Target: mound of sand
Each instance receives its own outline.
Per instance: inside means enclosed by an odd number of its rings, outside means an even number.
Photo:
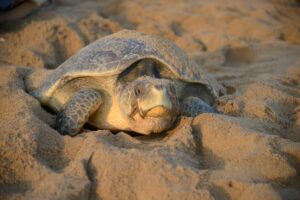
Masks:
[[[256,199],[300,199],[300,87],[300,28],[297,1],[217,1],[176,0],[159,2],[141,1],[88,1],[84,2],[71,1],[56,1],[52,4],[39,10],[27,18],[18,22],[2,24],[0,32],[0,177],[0,199]],[[225,114],[203,114],[193,118],[183,118],[175,129],[165,133],[153,136],[131,136],[123,132],[115,134],[104,130],[93,131],[87,130],[75,137],[63,136],[51,128],[56,116],[43,109],[37,100],[27,93],[24,78],[37,68],[53,69],[81,48],[97,38],[117,31],[123,28],[129,28],[171,39],[187,52],[207,74],[218,82],[220,97],[216,103],[217,108]]]

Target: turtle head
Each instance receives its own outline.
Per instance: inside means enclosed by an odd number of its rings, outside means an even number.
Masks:
[[[174,84],[171,80],[165,79],[161,79],[148,76],[141,76],[135,80],[130,83],[123,89],[121,99],[122,99],[121,104],[122,110],[124,110],[130,122],[131,129],[136,132],[144,134],[156,133],[164,131],[172,127],[177,117],[179,109],[179,105]]]

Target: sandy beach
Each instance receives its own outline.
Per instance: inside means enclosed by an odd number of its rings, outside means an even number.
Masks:
[[[0,199],[42,199],[46,200],[83,199],[99,200],[104,199],[146,199],[261,200],[300,200],[300,2],[295,0],[242,1],[226,0],[175,0],[157,1],[137,0],[129,1],[113,0],[101,1],[57,0],[42,7],[21,20],[0,24]],[[182,118],[177,127],[165,133],[149,136],[131,135],[124,132],[112,133],[108,130],[90,130],[86,128],[77,137],[63,136],[52,127],[57,116],[41,106],[40,102],[29,94],[24,80],[34,70],[54,69],[79,50],[93,41],[123,29],[132,29],[145,33],[166,38],[174,42],[189,55],[212,81],[212,86],[216,88],[219,96],[215,103],[215,107],[224,114],[200,114],[194,118],[186,117]]]

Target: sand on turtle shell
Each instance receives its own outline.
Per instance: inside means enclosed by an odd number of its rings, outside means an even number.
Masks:
[[[16,22],[0,24],[0,199],[180,199],[300,199],[300,87],[300,27],[299,2],[291,0],[287,1],[205,1],[187,0],[165,1],[122,1],[118,0],[102,1],[70,1],[57,0],[35,12],[25,19]],[[56,116],[42,107],[38,101],[27,93],[24,78],[31,74],[33,70],[40,70],[42,80],[45,69],[53,69],[81,48],[93,41],[124,28],[134,29],[150,34],[161,36],[172,40],[192,57],[212,80],[220,95],[215,106],[225,114],[202,114],[194,118],[182,118],[177,127],[165,133],[148,137],[142,136],[133,136],[123,132],[114,134],[106,130],[93,131],[86,129],[76,137],[62,136],[52,128]]]

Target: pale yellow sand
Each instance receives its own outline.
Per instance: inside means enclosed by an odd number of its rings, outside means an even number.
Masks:
[[[26,19],[10,24],[0,24],[0,199],[159,199],[289,199],[300,199],[300,57],[300,22],[299,1],[211,1],[184,0],[152,1],[123,1],[119,0],[103,1],[70,1],[55,1],[52,5],[44,7]],[[87,131],[73,138],[59,135],[51,126],[56,116],[45,111],[36,99],[26,93],[24,78],[32,68],[55,68],[67,58],[95,39],[124,28],[136,29],[146,33],[165,37],[173,41],[186,51],[212,79],[218,80],[213,84],[220,92],[220,97],[216,103],[217,108],[226,115],[204,114],[194,118],[182,119],[177,128],[165,134],[148,137],[134,137],[122,132],[114,135],[108,131]]]

